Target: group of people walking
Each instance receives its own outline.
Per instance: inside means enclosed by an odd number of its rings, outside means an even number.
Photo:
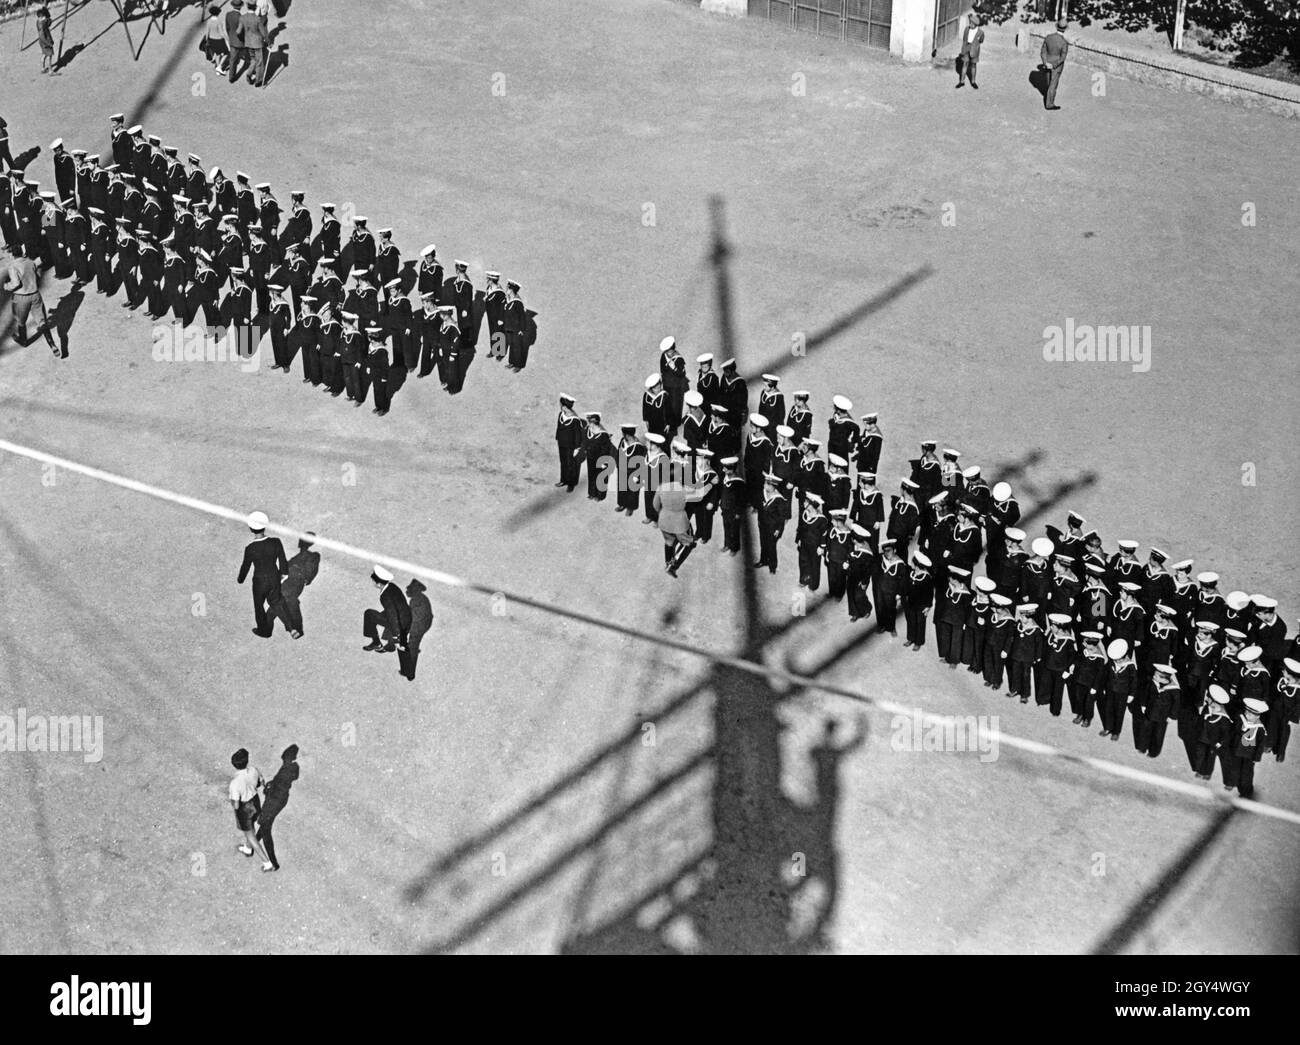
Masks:
[[[597,411],[577,412],[574,396],[561,395],[555,433],[559,456],[559,487],[576,490],[585,463],[588,499],[603,503],[612,493],[616,511],[657,526],[663,535],[665,570],[674,577],[694,548],[713,539],[715,513],[722,513],[722,551],[736,555],[746,514],[756,514],[760,554],[752,566],[777,572],[782,537],[793,528],[801,588],[818,591],[824,574],[830,600],[845,602],[850,622],[875,616],[878,629],[895,636],[901,614],[907,648],[924,648],[931,618],[937,655],[953,669],[963,665],[990,688],[1061,714],[1067,700],[1076,725],[1087,727],[1100,718],[1100,733],[1117,742],[1129,716],[1135,748],[1154,758],[1162,752],[1167,723],[1174,721],[1193,772],[1207,780],[1217,760],[1224,785],[1250,797],[1255,763],[1269,750],[1282,762],[1293,725],[1300,721],[1300,635],[1289,636],[1272,596],[1234,591],[1222,595],[1214,571],[1191,575],[1192,559],[1174,562],[1158,547],[1139,559],[1137,540],[1121,539],[1109,553],[1100,534],[1074,512],[1033,540],[1018,526],[1022,512],[1010,484],[990,481],[955,448],[925,439],[888,500],[876,483],[884,440],[877,412],[853,418],[851,399],[834,395],[823,441],[815,437],[809,392],[796,391],[788,408],[777,374],[764,374],[755,405],[732,359],[715,371],[712,354],[699,355],[694,390],[674,338],[661,342],[658,369],[645,379],[641,423],[623,422],[617,443]]]
[[[92,284],[105,296],[124,292],[124,306],[186,327],[201,320],[208,333],[230,334],[250,355],[268,332],[276,369],[286,371],[300,357],[303,381],[361,406],[371,397],[375,412],[383,415],[408,375],[427,377],[437,370],[442,388],[453,394],[460,392],[485,331],[489,356],[516,373],[524,368],[537,333],[536,315],[524,305],[519,284],[489,271],[482,289],[470,282],[467,263],[457,260],[447,276],[433,244],[421,249],[419,261],[404,264],[390,227],[371,232],[366,216],[353,216],[347,240],[333,203],[321,203],[318,229],[301,190],[292,192],[286,212],[267,182],[257,183],[240,170],[230,179],[219,166],[205,170],[200,157],[190,152],[184,164],[177,149],[117,114],[111,117],[113,164],[102,166],[98,155],[52,142],[55,190],[44,190],[13,165],[0,181],[0,233],[10,251],[79,286]],[[407,295],[418,292],[418,310]]]

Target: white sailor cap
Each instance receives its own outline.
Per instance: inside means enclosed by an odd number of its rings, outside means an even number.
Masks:
[[[117,113],[110,116],[110,122],[124,122],[126,116],[122,113]]]
[[[729,413],[728,408],[723,405],[718,403],[711,404],[711,411],[716,415],[725,415]]]
[[[1070,615],[1063,613],[1049,613],[1048,618],[1049,622],[1061,626],[1069,625],[1072,621]]]
[[[156,135],[148,135],[148,139],[149,143],[156,146],[161,144],[161,140],[160,136]]]
[[[666,336],[661,341],[659,345],[659,349],[661,352],[665,352],[675,347],[676,343],[674,336]]]
[[[350,322],[354,322],[359,318],[356,313],[348,311],[341,311],[341,318]]]
[[[1225,596],[1225,601],[1230,608],[1235,611],[1240,611],[1246,608],[1250,601],[1248,594],[1242,591],[1237,590],[1229,593]]]
[[[733,467],[739,464],[739,457],[735,456],[729,456],[721,459],[720,464],[725,467]]]
[[[381,565],[375,564],[372,570],[372,576],[376,579],[382,582],[391,582],[393,579],[393,574]]]
[[[736,365],[736,361],[734,358],[730,358],[721,364],[722,369],[734,369]]]
[[[1176,612],[1173,608],[1163,603],[1157,603],[1154,608],[1159,614],[1171,616]]]
[[[254,511],[246,517],[246,523],[251,530],[258,531],[265,529],[269,522],[268,516],[263,511]]]
[[[813,438],[808,438],[804,440],[803,446],[808,449],[815,451],[819,450],[822,445],[821,441]]]
[[[900,480],[900,485],[904,488],[910,490],[918,490],[920,485],[913,480],[905,477]]]
[[[143,130],[142,125],[137,124],[129,128],[128,129],[127,133],[133,135],[141,134]]]
[[[795,435],[794,429],[785,424],[781,424],[776,426],[775,430],[778,436],[790,439]]]
[[[767,417],[761,414],[751,413],[748,418],[749,423],[753,428],[763,429],[767,428],[769,423]]]
[[[1093,630],[1088,630],[1080,632],[1080,637],[1086,640],[1099,642],[1103,637],[1100,632]]]
[[[454,259],[453,264],[454,269],[459,272],[464,273],[467,271],[468,263],[462,260]]]
[[[391,227],[385,227],[377,230],[377,234],[384,238],[390,238],[393,231]]]
[[[1007,527],[1004,532],[1005,537],[1010,540],[1017,542],[1023,542],[1027,536],[1024,530],[1016,527]]]
[[[695,390],[691,390],[684,394],[684,402],[687,406],[694,407],[699,407],[703,405],[704,400],[702,394]]]
[[[1162,674],[1172,676],[1176,674],[1175,668],[1171,665],[1166,663],[1152,665],[1153,670]]]
[[[208,173],[208,178],[213,179],[222,174],[222,172],[219,166],[213,166]]]
[[[1244,698],[1243,703],[1245,709],[1257,715],[1261,715],[1267,712],[1269,707],[1265,701],[1257,698]]]
[[[851,411],[852,407],[852,402],[846,397],[842,395],[835,395],[832,399],[832,404],[835,409],[846,412]]]
[[[1210,571],[1206,571],[1198,574],[1196,578],[1199,584],[1210,586],[1216,585],[1220,577],[1217,573]]]
[[[191,153],[187,155],[189,162],[194,165],[201,165],[201,157],[195,154]]]
[[[864,423],[873,424],[878,420],[879,415],[877,411],[873,411],[862,415],[861,419]]]
[[[769,373],[765,373],[761,375],[763,381],[774,385],[779,383],[779,376]]]
[[[1275,610],[1278,604],[1278,600],[1274,598],[1262,595],[1252,595],[1251,600],[1258,610]]]
[[[1031,615],[1036,612],[1038,608],[1038,604],[1033,602],[1029,602],[1018,605],[1016,612],[1022,615]]]
[[[1185,572],[1189,570],[1194,563],[1194,559],[1186,559],[1172,565],[1171,569],[1177,572]]]
[[[621,431],[627,433],[634,433],[637,427],[636,422],[624,422],[619,425]],[[564,401],[564,396],[560,398]]]
[[[1045,557],[1053,554],[1055,550],[1055,546],[1051,540],[1045,537],[1039,537],[1034,539],[1031,545],[1031,549],[1034,554]]]
[[[713,360],[713,355],[710,353],[705,353],[697,356],[696,359],[697,364],[711,364]]]
[[[870,538],[871,534],[867,528],[857,523],[851,523],[850,528],[855,537],[862,540],[866,540]]]
[[[848,461],[840,455],[834,454],[829,454],[827,459],[830,466],[844,469],[848,469]]]
[[[1005,595],[997,592],[993,592],[989,594],[990,601],[997,607],[1005,608],[1012,605],[1012,599]]]
[[[271,184],[268,182],[263,182],[256,185],[256,190],[263,192],[269,192],[271,188]]]
[[[824,503],[824,497],[814,492],[810,491],[804,494],[805,501],[809,502],[819,507]]]
[[[363,216],[355,215],[353,218],[353,225],[359,227],[366,227],[369,218]]]
[[[40,193],[40,197],[44,200],[52,201],[56,198],[56,194],[52,191],[44,191]]]
[[[1115,660],[1123,658],[1129,651],[1129,643],[1124,639],[1118,638],[1111,641],[1107,648],[1107,654],[1110,659]]]
[[[799,390],[793,393],[793,397],[797,400],[807,400],[811,394],[806,390]]]
[[[1300,661],[1289,657],[1283,659],[1283,665],[1286,670],[1293,674],[1300,675]]]
[[[858,472],[858,478],[859,482],[868,483],[874,483],[876,479],[876,472],[862,470]]]
[[[63,138],[57,138],[51,143],[50,148],[54,150],[62,148],[63,144]]]
[[[945,447],[942,451],[942,456],[949,457],[955,460],[960,458],[961,452],[955,449]]]
[[[837,521],[846,520],[849,513],[847,508],[838,508],[830,511],[830,515]]]
[[[1219,630],[1219,623],[1209,620],[1199,620],[1194,623],[1194,627],[1199,630],[1211,632]]]
[[[599,411],[587,411],[583,416],[588,419],[594,419],[597,421],[601,421],[601,415]]]
[[[928,503],[933,506],[939,506],[946,502],[948,495],[946,491],[942,491],[928,499]]]
[[[321,210],[332,214],[335,208],[334,204],[330,202],[326,202],[319,205]]]
[[[436,249],[435,245],[431,244],[424,247],[420,252],[420,256],[425,258],[436,255]]]
[[[690,453],[691,449],[690,445],[680,438],[675,438],[671,445],[672,450],[679,454],[685,455]]]
[[[393,290],[394,289],[400,289],[402,281],[399,277],[391,280],[384,284],[385,289]]]
[[[974,578],[973,583],[976,589],[986,594],[990,594],[996,590],[996,583],[990,578],[986,576],[979,576]]]
[[[1261,647],[1257,645],[1251,645],[1240,650],[1237,654],[1238,661],[1245,663],[1252,663],[1260,659],[1263,651]]]
[[[1120,589],[1129,593],[1135,593],[1140,591],[1141,589],[1140,585],[1130,581],[1121,581],[1119,584]]]
[[[244,172],[236,170],[236,181],[243,183],[248,183],[249,176]]]
[[[485,276],[488,281],[493,282],[499,281],[501,275],[500,272],[494,271],[486,271]]]
[[[981,474],[981,470],[980,466],[971,466],[963,470],[963,474],[964,478],[969,479],[978,478]]]
[[[1229,627],[1224,629],[1224,636],[1238,642],[1244,642],[1248,636],[1243,632],[1238,629]]]
[[[665,444],[666,440],[664,436],[658,433],[651,432],[646,434],[645,440],[657,446],[662,446]]]
[[[649,375],[644,382],[646,388],[650,389],[655,387],[661,383],[661,376],[657,373]]]
[[[1208,694],[1211,700],[1220,705],[1227,705],[1231,699],[1227,691],[1221,685],[1215,684],[1211,684],[1208,689]]]
[[[1138,548],[1138,542],[1130,539],[1122,539],[1117,541],[1117,545],[1122,551],[1133,552]]]

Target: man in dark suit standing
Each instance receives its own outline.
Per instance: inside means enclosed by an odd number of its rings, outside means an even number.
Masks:
[[[243,584],[251,568],[253,572],[252,589],[256,625],[252,632],[260,637],[272,637],[274,620],[267,609],[279,603],[281,596],[281,576],[287,572],[287,563],[282,543],[278,538],[265,536],[265,528],[270,520],[263,512],[255,511],[248,516],[247,523],[254,536],[252,541],[246,546],[237,582]]]
[[[1059,110],[1059,106],[1055,104],[1055,96],[1068,52],[1069,46],[1062,32],[1068,27],[1068,21],[1063,18],[1056,22],[1056,31],[1045,37],[1040,52],[1040,61],[1047,67],[1049,79],[1045,96],[1045,109],[1050,110]]]
[[[243,34],[243,5],[242,0],[232,0],[231,9],[226,12],[224,22],[228,48],[230,54],[228,72],[229,82],[234,83],[238,77],[241,57],[248,58],[244,51]]]
[[[381,566],[375,565],[370,578],[380,591],[381,609],[367,609],[363,616],[363,635],[370,640],[363,650],[377,652],[390,652],[397,650],[401,661],[406,659],[408,634],[411,624],[411,612],[405,596],[393,581],[393,575]],[[384,637],[381,643],[379,632],[381,626],[384,630]]]
[[[960,89],[968,78],[972,89],[979,89],[975,79],[980,53],[980,49],[984,39],[984,32],[979,14],[972,10],[968,24],[964,32],[959,59],[959,83],[955,86]]]

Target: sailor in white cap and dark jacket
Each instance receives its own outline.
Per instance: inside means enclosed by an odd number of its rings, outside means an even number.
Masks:
[[[1081,647],[1075,660],[1075,667],[1069,682],[1070,704],[1075,716],[1072,723],[1086,727],[1092,725],[1097,699],[1103,691],[1108,673],[1108,660],[1104,646],[1102,632],[1094,630],[1082,630],[1079,635]]]
[[[721,380],[713,365],[715,359],[711,353],[704,353],[696,357],[697,372],[696,389],[703,399],[702,408],[707,418],[711,414],[713,404],[720,402]]]
[[[1154,759],[1161,753],[1169,719],[1179,717],[1183,698],[1174,667],[1166,662],[1152,665],[1153,677],[1142,699],[1134,705],[1132,730],[1135,748]]]
[[[763,476],[761,501],[757,508],[757,516],[760,545],[760,559],[752,565],[756,568],[766,566],[773,575],[778,571],[778,546],[786,524],[788,504],[782,491],[780,477],[768,470]]]
[[[828,422],[827,453],[837,455],[849,462],[855,458],[860,437],[860,428],[850,414],[853,402],[843,395],[835,395],[832,400],[833,413]]]
[[[640,503],[644,479],[645,461],[647,457],[647,447],[636,437],[637,425],[633,422],[626,422],[620,425],[620,438],[616,447],[617,463],[617,489],[615,510],[632,518]]]
[[[811,435],[813,423],[813,414],[808,405],[809,392],[805,390],[799,390],[794,393],[792,403],[785,419],[785,424],[795,432],[791,439],[796,446],[801,446]]]
[[[1234,721],[1228,742],[1219,751],[1223,784],[1226,789],[1236,789],[1242,799],[1251,799],[1254,793],[1254,776],[1255,766],[1270,747],[1270,737],[1263,718],[1269,711],[1268,703],[1258,698],[1246,698],[1240,713]]]
[[[926,616],[933,602],[934,590],[934,580],[931,568],[931,561],[924,553],[917,551],[912,554],[910,566],[903,590],[903,607],[906,624],[906,635],[905,648],[919,650],[924,646],[926,630]],[[898,548],[906,547],[895,542]]]
[[[1272,741],[1272,748],[1277,762],[1283,762],[1293,725],[1300,724],[1300,660],[1286,656],[1281,663],[1279,675],[1270,704],[1270,713],[1266,722]]]
[[[572,493],[578,484],[585,441],[586,425],[574,410],[575,399],[570,395],[560,394],[555,436],[559,460],[559,479],[554,485],[558,488],[562,487]]]
[[[400,588],[394,583],[393,574],[379,564],[372,568],[371,580],[380,591],[381,609],[365,609],[363,616],[363,636],[370,641],[362,649],[374,652],[399,652],[399,658],[404,659],[411,620],[409,605]]]
[[[848,514],[847,509],[837,509],[828,513],[831,519],[831,529],[827,536],[824,552],[829,598],[838,602],[845,595],[847,584],[847,563],[853,547],[853,535],[849,527]]]
[[[1019,697],[1021,703],[1028,703],[1031,690],[1031,682],[1036,666],[1042,658],[1044,643],[1043,631],[1035,618],[1040,606],[1033,603],[1023,603],[1016,607],[1016,632],[1011,638],[1011,646],[1007,660],[1009,697]]]
[[[767,418],[769,431],[775,432],[777,426],[785,424],[786,418],[785,399],[779,388],[779,376],[771,373],[763,373],[762,378],[764,386],[760,393],[758,402],[755,412]]]
[[[1063,705],[1066,685],[1073,672],[1077,657],[1077,645],[1072,629],[1072,618],[1068,613],[1055,612],[1048,615],[1048,627],[1043,655],[1035,679],[1035,701],[1038,706],[1047,705],[1052,716],[1059,717]]]
[[[796,544],[798,555],[800,585],[815,592],[820,586],[822,557],[829,528],[829,521],[823,509],[823,499],[819,494],[809,492],[804,498],[804,504],[796,529]]]
[[[1108,735],[1112,741],[1118,741],[1128,706],[1135,701],[1137,682],[1137,668],[1135,659],[1127,641],[1121,638],[1111,640],[1107,648],[1107,654],[1110,661],[1104,694],[1097,704],[1102,723],[1101,735]]]
[[[730,416],[739,426],[749,414],[747,382],[737,374],[735,358],[733,358],[724,361],[721,365],[721,374],[718,401],[727,407]]]
[[[685,395],[690,386],[685,360],[678,350],[675,338],[668,335],[660,341],[659,371],[666,400],[668,430],[674,432],[678,429],[682,422]]]
[[[715,450],[714,455],[722,468],[722,486],[719,499],[719,506],[722,518],[724,540],[721,550],[734,556],[741,550],[740,524],[744,513],[749,507],[744,477],[740,473],[740,457],[733,455],[719,458]]]
[[[1207,690],[1201,704],[1194,769],[1195,775],[1204,780],[1210,780],[1215,762],[1231,745],[1234,722],[1228,710],[1230,695],[1224,688],[1213,683]]]
[[[261,637],[272,637],[274,622],[273,611],[280,598],[281,577],[287,572],[287,562],[282,543],[277,537],[268,537],[265,532],[269,520],[265,513],[255,510],[247,518],[247,524],[253,535],[252,541],[246,546],[237,582],[242,585],[252,569],[252,593],[255,617],[253,633]]]
[[[645,378],[642,406],[642,421],[647,432],[667,437],[670,431],[668,402],[659,373],[654,373]]]

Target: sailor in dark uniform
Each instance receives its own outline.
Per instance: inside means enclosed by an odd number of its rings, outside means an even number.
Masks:
[[[756,568],[766,566],[773,575],[778,571],[778,547],[786,522],[786,503],[780,488],[780,478],[769,470],[763,477],[762,498],[757,510],[760,545],[760,559],[752,565]]]
[[[765,372],[762,376],[764,387],[761,391],[755,412],[767,419],[770,431],[775,431],[776,427],[785,423],[786,413],[784,396],[779,389],[779,376]]]
[[[678,352],[675,337],[664,337],[660,344],[659,370],[666,401],[667,423],[668,431],[676,432],[682,422],[685,395],[689,389],[689,380],[687,376],[685,359]]]
[[[934,581],[931,569],[931,561],[924,553],[917,551],[912,554],[910,567],[903,592],[903,607],[906,624],[906,636],[905,647],[918,651],[924,646],[926,630],[926,616],[933,602],[934,594]],[[899,545],[896,541],[896,547],[906,547]]]
[[[703,398],[703,408],[707,415],[711,413],[713,405],[720,402],[721,381],[719,375],[712,369],[713,359],[712,353],[706,353],[696,356],[697,370],[696,389]]]
[[[741,545],[740,527],[748,504],[744,478],[739,472],[740,458],[733,455],[721,459],[720,463],[723,469],[722,487],[719,504],[723,525],[724,542],[721,550],[734,556],[740,551]]]
[[[399,279],[402,265],[400,251],[392,241],[392,227],[387,227],[377,230],[376,254],[373,265],[377,281],[385,286],[395,279]]]
[[[350,237],[349,244],[351,249],[350,260],[350,271],[363,270],[370,270],[374,264],[376,258],[377,250],[373,236],[367,228],[369,218],[362,216],[354,216],[353,221],[353,230]]]
[[[581,455],[585,447],[585,425],[573,408],[576,400],[570,395],[560,394],[555,436],[559,460],[559,479],[554,485],[558,488],[564,487],[570,493],[576,488],[581,470]]]
[[[919,489],[918,483],[911,479],[903,478],[900,485],[900,493],[891,497],[891,507],[885,536],[895,541],[901,558],[908,552],[912,539],[919,526],[920,520],[920,511],[916,499]]]
[[[855,459],[861,429],[851,416],[852,402],[846,396],[837,395],[832,398],[833,414],[828,423],[827,454],[840,456],[847,461]]]
[[[767,433],[767,419],[759,414],[752,414],[749,419],[750,427],[750,437],[743,456],[743,469],[748,490],[752,493],[751,507],[759,513],[768,499],[767,481],[766,476],[769,471],[774,451],[773,444]]]
[[[266,536],[265,531],[269,521],[264,513],[256,511],[247,516],[247,524],[253,535],[252,541],[246,546],[237,582],[242,585],[252,569],[252,590],[255,618],[254,634],[269,638],[273,632],[274,618],[271,612],[279,601],[281,578],[287,571],[287,562],[280,538]]]
[[[708,446],[709,421],[704,408],[704,400],[702,394],[696,390],[686,392],[683,400],[686,412],[681,424],[682,439],[693,449],[697,451]]]
[[[386,415],[391,404],[390,374],[394,367],[389,355],[385,328],[373,322],[366,329],[368,345],[368,354],[363,385],[368,384],[371,389],[374,403],[373,412],[381,416]]]
[[[747,383],[736,373],[736,360],[728,359],[721,366],[721,383],[717,400],[727,407],[730,417],[737,419],[737,424],[742,423],[749,413]]]
[[[616,511],[633,517],[640,502],[644,481],[644,473],[647,448],[636,436],[637,424],[628,422],[620,425],[620,439],[616,449],[618,470],[616,474],[618,483],[615,505]]]
[[[984,637],[981,668],[985,686],[996,691],[1002,688],[1006,662],[1009,656],[1016,624],[1011,611],[1012,599],[1000,592],[994,592],[989,595],[990,609],[984,628]]]
[[[799,584],[813,592],[820,587],[822,559],[829,530],[829,521],[823,510],[823,498],[819,495],[811,492],[804,495],[804,503],[796,530],[796,541],[800,575]]]
[[[838,601],[844,597],[847,585],[847,563],[853,547],[853,534],[849,527],[847,508],[830,511],[832,527],[826,538],[824,554],[828,585],[828,594],[831,599]]]
[[[850,622],[862,620],[872,612],[871,593],[871,582],[875,572],[876,560],[871,547],[869,530],[855,523],[849,523],[849,529],[853,536],[853,542],[849,557],[845,564],[845,589],[847,610]]]
[[[880,457],[883,446],[883,436],[878,424],[878,413],[872,412],[861,416],[862,423],[858,443],[856,467],[859,473],[866,472],[875,473],[878,469]]]
[[[808,406],[809,392],[801,390],[794,393],[793,402],[784,422],[794,431],[793,442],[800,447],[811,434],[813,422],[813,414]]]

